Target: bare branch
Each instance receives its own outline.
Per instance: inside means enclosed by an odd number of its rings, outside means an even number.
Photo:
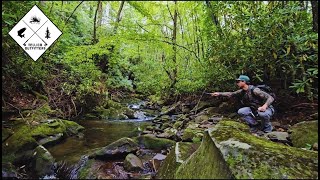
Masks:
[[[167,7],[170,15],[173,21],[174,18],[171,12],[167,1]]]
[[[62,30],[62,33],[69,20],[76,10],[83,2],[82,0],[73,11],[66,21],[65,24],[65,25]]]

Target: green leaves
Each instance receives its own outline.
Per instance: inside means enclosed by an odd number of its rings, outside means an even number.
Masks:
[[[218,89],[230,89],[234,84],[228,82],[241,73],[247,73],[257,82],[265,81],[265,74],[272,80],[279,78],[283,82],[291,85],[289,90],[309,97],[317,95],[318,55],[318,34],[312,31],[312,17],[309,11],[302,10],[298,2],[286,2],[284,7],[281,2],[218,1],[210,1],[211,6],[204,2],[184,1],[179,1],[177,8],[173,1],[163,2],[156,2],[150,1],[142,2],[126,1],[120,17],[117,33],[113,32],[120,2],[106,1],[102,3],[102,12],[101,25],[97,30],[98,43],[91,45],[93,33],[93,20],[97,3],[86,1],[69,17],[79,2],[45,2],[42,8],[45,13],[59,28],[63,28],[63,34],[49,52],[45,54],[43,60],[36,63],[25,61],[25,55],[18,52],[19,47],[7,34],[14,25],[36,2],[28,2],[24,3],[12,2],[3,2],[2,18],[3,40],[2,46],[8,59],[2,68],[5,74],[22,77],[23,81],[22,86],[27,89],[32,89],[37,78],[42,81],[50,77],[49,70],[62,66],[68,81],[62,86],[71,93],[76,92],[79,98],[87,94],[96,93],[98,88],[132,90],[133,86],[137,86],[137,91],[148,94],[165,94],[168,90],[174,75],[177,81],[174,88],[177,93],[184,92],[196,92],[205,88],[213,86]],[[176,7],[177,12],[175,45],[173,39],[173,16]],[[66,25],[66,19],[70,18]]]

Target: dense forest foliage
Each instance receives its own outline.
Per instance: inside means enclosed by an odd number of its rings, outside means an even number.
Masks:
[[[318,99],[318,1],[312,1],[158,1],[143,1],[41,1],[11,2],[2,2],[2,107],[20,109],[28,105],[29,108],[42,107],[44,101],[51,107],[43,110],[50,114],[52,108],[56,115],[66,118],[74,117],[98,107],[106,101],[127,92],[142,94],[154,101],[184,94],[188,95],[205,91],[213,91],[236,90],[234,79],[240,74],[247,74],[252,78],[252,82],[270,84],[277,91],[314,101]],[[63,33],[57,41],[37,61],[33,61],[8,34],[15,24],[36,4]],[[28,94],[37,97],[36,100],[29,98]]]

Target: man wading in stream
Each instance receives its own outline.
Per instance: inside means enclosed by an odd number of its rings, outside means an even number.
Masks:
[[[219,92],[209,93],[213,96],[225,96],[229,97],[234,96],[238,96],[242,97],[241,103],[245,106],[238,110],[238,114],[246,121],[249,126],[252,133],[256,133],[259,129],[265,132],[272,132],[272,126],[270,120],[274,112],[274,107],[271,105],[274,100],[272,96],[258,88],[253,86],[254,85],[250,85],[250,78],[245,75],[240,75],[238,79],[236,79],[236,84],[240,89],[236,91],[232,92]],[[261,119],[261,125],[257,122],[257,118]]]

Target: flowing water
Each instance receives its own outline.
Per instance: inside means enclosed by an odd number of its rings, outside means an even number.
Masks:
[[[103,147],[123,137],[134,137],[139,135],[139,130],[144,126],[151,124],[152,117],[145,116],[143,111],[140,110],[136,105],[132,105],[132,109],[137,110],[135,113],[137,115],[137,119],[115,120],[81,120],[76,122],[84,127],[85,127],[84,134],[83,138],[73,137],[66,138],[64,141],[52,147],[49,147],[48,150],[57,161],[64,160],[71,164],[74,164],[78,162],[81,156],[86,154],[94,150],[94,149]]]

